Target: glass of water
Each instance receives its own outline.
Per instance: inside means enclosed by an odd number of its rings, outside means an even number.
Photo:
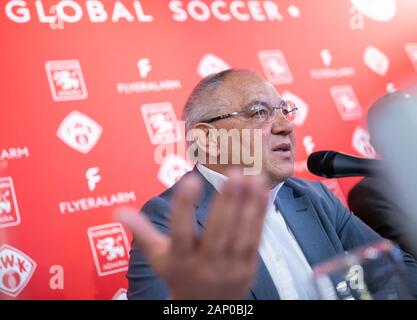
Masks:
[[[406,272],[402,254],[399,248],[391,242],[387,240],[383,240],[357,249],[343,256],[337,257],[321,264],[317,266],[313,269],[313,281],[319,295],[319,299],[328,300],[394,300],[413,299],[406,283],[405,276]]]

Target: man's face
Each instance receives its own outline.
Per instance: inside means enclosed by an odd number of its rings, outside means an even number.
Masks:
[[[272,183],[275,184],[284,180],[292,175],[294,170],[295,138],[292,123],[282,116],[281,112],[278,109],[273,120],[269,122],[265,122],[240,116],[235,116],[217,121],[212,123],[217,129],[223,128],[227,130],[236,129],[240,130],[245,129],[258,129],[261,133],[261,142],[255,140],[255,143],[262,143],[262,169],[269,177]],[[228,102],[220,112],[220,114],[243,110],[254,101],[260,101],[271,106],[278,106],[281,99],[273,86],[253,73],[241,71],[228,76],[223,84],[216,90],[214,98],[221,97]],[[254,154],[253,134],[250,143],[243,141],[241,144],[241,149],[250,148],[250,155]],[[228,160],[231,161],[233,154],[236,150],[229,148]]]

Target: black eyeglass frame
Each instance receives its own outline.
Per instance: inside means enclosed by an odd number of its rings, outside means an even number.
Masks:
[[[237,111],[225,114],[210,118],[206,120],[201,121],[199,122],[206,123],[212,123],[212,122],[228,118],[233,116],[237,116],[248,112],[249,111],[255,111],[255,112],[259,109],[255,109],[259,106],[265,107],[271,109],[271,116],[274,117],[275,115],[275,111],[277,110],[281,110],[281,114],[288,120],[286,117],[288,113],[295,112],[299,109],[295,107],[290,110],[286,110],[288,103],[289,102],[295,106],[295,105],[292,101],[288,101],[283,99],[281,99],[279,105],[280,106],[275,106],[271,107],[271,106],[264,102],[260,101],[257,100],[251,103],[241,111]]]

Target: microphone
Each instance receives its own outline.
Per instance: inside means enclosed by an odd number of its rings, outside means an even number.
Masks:
[[[308,157],[307,164],[308,170],[312,173],[316,175],[328,178],[336,178],[358,176],[369,176],[367,177],[375,176],[377,172],[381,162],[380,160],[373,160],[354,157],[353,156],[333,151],[319,151],[313,153]]]

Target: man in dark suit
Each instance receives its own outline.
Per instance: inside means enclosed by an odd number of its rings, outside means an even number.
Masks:
[[[417,110],[417,98],[405,92],[399,92],[389,93],[375,101],[368,111],[367,122],[372,144],[383,160],[387,162],[392,158],[394,163],[391,169],[388,165],[385,172],[379,172],[373,177],[366,177],[353,187],[348,196],[348,203],[351,210],[363,221],[382,236],[399,244],[402,249],[416,256],[416,247],[410,234],[416,232],[408,228],[415,225],[404,206],[407,201],[407,197],[411,197],[410,191],[401,187],[397,180],[402,177],[396,177],[392,169],[395,165],[406,166],[407,154],[401,154],[405,148],[414,148],[416,136],[411,137],[412,143],[408,144],[402,135],[411,135],[411,132],[404,132],[415,120],[415,115],[409,113],[410,110]],[[401,150],[393,144],[406,144]],[[415,163],[408,170],[415,170]]]
[[[192,145],[199,153],[198,162],[195,168],[172,187],[147,202],[139,215],[121,214],[119,219],[133,231],[135,238],[130,255],[128,299],[234,299],[238,298],[261,299],[318,299],[317,293],[311,283],[312,268],[320,263],[357,247],[383,239],[350,212],[320,183],[293,178],[295,138],[291,121],[297,109],[291,102],[282,100],[273,86],[252,72],[241,70],[228,70],[203,79],[196,87],[185,105],[184,114],[187,132],[197,129],[198,134],[193,135]],[[417,296],[417,262],[404,253],[404,261],[407,267],[407,280],[413,293]],[[221,146],[232,139],[240,148],[229,148],[225,151]],[[250,161],[243,159],[238,165],[235,160],[246,153],[255,155]],[[250,168],[259,173],[249,176],[242,176],[242,169]],[[238,137],[218,134],[222,129],[224,133],[237,129]],[[246,129],[252,133],[248,141],[242,138]],[[262,150],[254,151],[260,145]]]

